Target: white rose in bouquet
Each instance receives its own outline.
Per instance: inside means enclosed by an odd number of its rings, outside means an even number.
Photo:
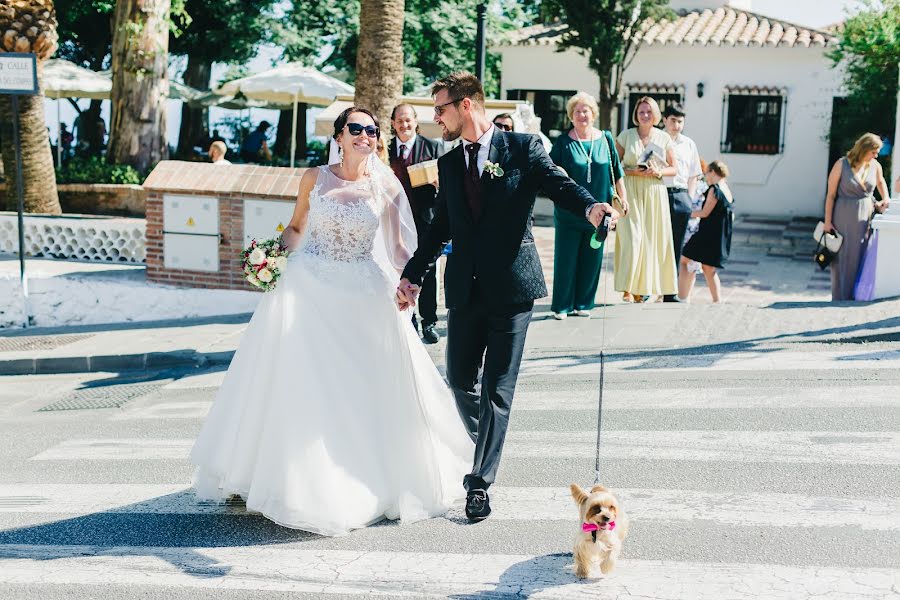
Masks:
[[[251,273],[251,274],[247,275],[246,279],[251,285],[258,286],[260,283],[259,279],[255,275]]]
[[[287,257],[283,256],[275,257],[275,267],[279,272],[283,272],[287,265]]]
[[[255,248],[250,254],[248,258],[249,262],[254,265],[260,265],[266,262],[266,255],[264,251],[259,248]]]
[[[268,269],[276,268],[276,258],[274,257],[270,257],[266,259],[266,264]]]
[[[272,281],[274,277],[271,271],[267,268],[263,268],[257,273],[257,277],[260,281],[264,283],[268,283]]]

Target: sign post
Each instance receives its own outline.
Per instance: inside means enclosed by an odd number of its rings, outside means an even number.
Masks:
[[[22,173],[22,161],[19,125],[18,95],[35,95],[39,93],[38,87],[36,58],[35,54],[17,53],[0,53],[0,94],[11,94],[11,100],[13,131],[13,142],[15,150],[16,176],[16,188],[18,203],[18,236],[20,271],[20,283],[23,295],[24,315],[23,327],[28,327],[32,319],[28,298],[27,280],[25,266],[24,219],[24,187]]]

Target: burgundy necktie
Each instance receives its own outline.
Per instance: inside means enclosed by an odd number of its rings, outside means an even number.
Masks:
[[[469,206],[474,219],[476,221],[480,220],[481,213],[480,190],[480,177],[477,164],[477,156],[480,148],[480,144],[476,142],[465,146],[469,157],[465,180],[465,190]]]
[[[403,163],[409,166],[409,148],[405,144],[401,144],[400,149],[400,158]]]

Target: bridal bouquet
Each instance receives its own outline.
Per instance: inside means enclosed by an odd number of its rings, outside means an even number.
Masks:
[[[254,239],[248,247],[241,252],[242,268],[247,280],[250,284],[266,292],[275,289],[278,280],[283,273],[287,265],[287,249],[280,237],[259,241]]]

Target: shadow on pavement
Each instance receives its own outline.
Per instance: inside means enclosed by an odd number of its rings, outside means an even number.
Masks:
[[[471,594],[461,594],[448,596],[454,600],[482,600],[504,598],[528,598],[532,595],[554,587],[582,583],[571,570],[572,557],[571,553],[559,553],[539,556],[514,564],[502,574],[494,589],[481,591]],[[590,583],[591,579],[585,582]]]

